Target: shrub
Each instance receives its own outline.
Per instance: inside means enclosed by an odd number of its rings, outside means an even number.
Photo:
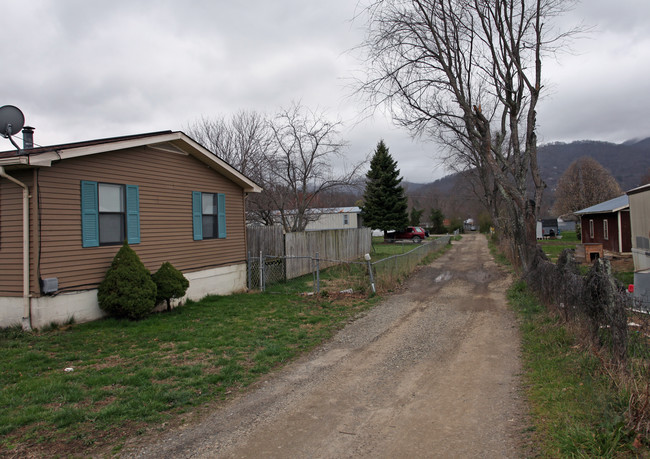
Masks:
[[[183,296],[189,287],[189,282],[180,271],[173,267],[172,263],[164,262],[157,272],[152,275],[152,278],[155,283],[157,288],[156,303],[160,303],[164,300],[167,304],[167,310],[171,311],[171,299],[175,298],[179,298]]]
[[[135,251],[133,251],[126,241],[115,256],[110,267],[107,272],[105,277],[98,287],[98,299],[100,308],[115,317],[126,318],[133,320],[142,319],[152,311],[156,303],[156,285],[152,279],[150,273],[141,261]]]

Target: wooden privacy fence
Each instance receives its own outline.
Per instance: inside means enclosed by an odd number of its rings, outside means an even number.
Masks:
[[[260,252],[266,255],[281,256],[285,256],[284,247],[285,247],[283,230],[281,226],[262,226],[258,227],[247,227],[247,250],[251,257],[259,256]]]
[[[348,261],[357,259],[372,251],[371,228],[350,229],[315,231],[296,233],[286,233],[285,238],[285,255],[297,257],[312,257],[318,253],[321,269],[337,264],[339,260]],[[311,260],[302,258],[288,259],[286,271],[287,279],[291,279],[312,272]]]
[[[261,251],[264,255],[270,255],[278,257],[306,257],[304,258],[286,258],[286,280],[313,272],[311,258],[318,254],[321,268],[325,268],[343,261],[355,260],[370,252],[372,247],[371,228],[361,228],[315,231],[299,232],[282,234],[282,227],[251,227],[247,229],[248,248],[249,256],[258,257]]]

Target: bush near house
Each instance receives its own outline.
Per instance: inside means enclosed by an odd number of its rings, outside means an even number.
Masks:
[[[189,281],[183,276],[182,272],[178,270],[169,262],[164,262],[155,274],[152,275],[152,279],[156,285],[157,289],[156,300],[156,305],[164,301],[167,303],[167,310],[171,311],[171,299],[180,298],[184,296],[189,286]]]
[[[98,300],[100,308],[114,317],[138,320],[144,318],[152,311],[156,304],[156,285],[152,279],[150,273],[141,261],[136,252],[130,248],[126,240],[115,256],[110,267],[107,272],[105,277],[98,287]]]

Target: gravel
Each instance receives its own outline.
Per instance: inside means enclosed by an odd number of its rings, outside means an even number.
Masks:
[[[236,457],[517,457],[525,455],[527,440],[523,432],[527,428],[526,406],[520,391],[519,335],[515,317],[506,304],[505,291],[511,279],[492,262],[484,236],[472,234],[455,243],[451,250],[430,265],[419,269],[397,294],[393,294],[340,331],[333,339],[285,368],[261,381],[245,394],[210,411],[200,418],[146,439],[130,439],[122,451],[122,457],[177,457],[181,458]]]

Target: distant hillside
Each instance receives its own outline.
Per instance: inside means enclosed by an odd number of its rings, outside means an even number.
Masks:
[[[640,140],[632,140],[619,144],[589,140],[566,143],[551,143],[540,146],[538,152],[538,160],[541,174],[548,187],[545,193],[544,206],[547,211],[552,204],[554,191],[561,176],[572,162],[583,156],[589,156],[593,158],[609,171],[618,182],[624,192],[640,185],[641,178],[650,170],[650,138]],[[427,194],[444,195],[455,193],[458,188],[455,184],[460,174],[453,174],[427,184],[420,184],[404,182],[408,195],[416,194],[422,196]],[[469,195],[465,195],[465,199],[470,199]]]
[[[641,178],[650,168],[650,138],[637,141],[629,141],[621,144],[593,141],[580,141],[569,143],[554,143],[541,146],[538,152],[538,159],[541,173],[550,190],[554,190],[560,177],[571,163],[582,156],[589,156],[596,160],[612,174],[624,191],[631,189],[639,185]]]

